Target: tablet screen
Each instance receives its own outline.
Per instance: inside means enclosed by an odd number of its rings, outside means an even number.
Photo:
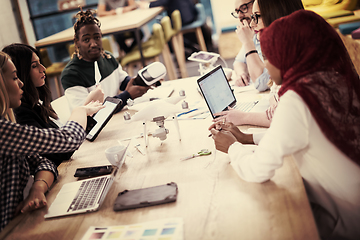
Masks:
[[[228,106],[232,106],[236,104],[236,99],[223,71],[222,67],[219,66],[214,69],[197,80],[200,89],[202,93],[210,111],[214,119],[215,118],[214,114],[222,111],[226,110]]]
[[[119,101],[114,102],[113,100],[109,101],[111,100],[106,99],[103,105],[106,107],[100,110],[95,114],[93,118],[97,121],[96,125],[94,126],[88,134],[86,139],[93,140],[105,125],[107,122],[111,117],[117,106],[120,101],[120,99],[115,99]]]

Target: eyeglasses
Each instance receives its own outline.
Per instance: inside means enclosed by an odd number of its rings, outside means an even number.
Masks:
[[[249,2],[242,5],[237,9],[234,9],[236,10],[232,12],[231,15],[235,18],[239,18],[239,16],[238,16],[240,12],[244,14],[245,13],[247,13],[249,9],[249,5],[254,3],[255,0],[253,0]]]
[[[258,24],[258,21],[261,16],[260,14],[255,13],[250,16],[252,20],[252,22],[253,20],[255,24]]]

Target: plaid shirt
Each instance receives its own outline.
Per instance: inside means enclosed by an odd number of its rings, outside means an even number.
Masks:
[[[39,155],[40,154],[49,153],[68,152],[76,150],[84,140],[86,136],[84,129],[78,123],[71,121],[61,128],[57,129],[39,129],[35,127],[20,125],[0,118],[0,198],[0,231],[5,227],[14,216],[16,208],[23,199],[23,191],[30,175],[42,170],[52,171],[56,179],[58,174],[55,165],[49,160]]]

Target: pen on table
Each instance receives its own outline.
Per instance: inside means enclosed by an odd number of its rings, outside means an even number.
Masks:
[[[223,129],[221,127],[218,129],[216,130],[220,131]],[[212,137],[212,133],[208,135],[208,137]]]
[[[241,78],[242,82],[243,82],[244,86],[248,86],[247,85],[244,80],[245,79]]]
[[[188,118],[192,118],[198,116],[209,112],[208,109],[207,111],[201,112],[194,115],[188,117]]]
[[[223,118],[222,123],[223,124],[225,124],[226,120],[227,119]],[[220,131],[222,130],[222,127],[221,126],[220,128],[216,130]],[[210,133],[208,137],[211,137],[212,136],[212,132],[211,135]]]
[[[178,114],[177,117],[179,117],[179,116],[187,114],[192,112],[198,110],[196,107],[195,109],[189,110],[189,111]]]

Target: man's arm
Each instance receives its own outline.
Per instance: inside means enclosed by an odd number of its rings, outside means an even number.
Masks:
[[[116,13],[115,9],[111,9],[110,11],[106,11],[106,4],[100,3],[99,2],[97,9],[97,15],[100,17],[111,15],[116,15]]]

